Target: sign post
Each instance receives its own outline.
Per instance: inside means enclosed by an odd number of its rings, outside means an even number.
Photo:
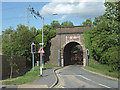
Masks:
[[[41,45],[37,53],[40,53],[40,76],[42,76],[43,72],[42,71],[42,67],[43,69],[42,64],[43,60],[42,59],[42,54],[46,52],[44,51],[42,46]]]
[[[34,43],[32,43],[31,46],[31,51],[33,59],[32,60],[33,72],[34,70],[34,54],[36,50],[36,47]]]

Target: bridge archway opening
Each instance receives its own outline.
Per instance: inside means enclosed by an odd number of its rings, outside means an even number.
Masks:
[[[83,51],[82,47],[79,43],[75,42],[71,42],[69,43],[64,47],[63,56],[64,62],[64,66],[78,64],[83,65]]]

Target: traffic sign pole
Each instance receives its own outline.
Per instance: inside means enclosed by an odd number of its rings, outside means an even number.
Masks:
[[[33,54],[33,72],[34,70],[34,52]]]
[[[40,76],[42,76],[42,53],[40,53]]]
[[[87,59],[87,67],[89,64],[89,59],[88,61],[89,57],[88,59],[89,55],[89,51],[90,50],[86,49]]]
[[[43,66],[43,53],[45,53],[45,51],[44,51],[42,46],[41,45],[37,53],[40,53],[40,76],[42,76],[43,72],[42,70]]]

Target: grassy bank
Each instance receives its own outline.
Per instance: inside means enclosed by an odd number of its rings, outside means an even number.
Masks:
[[[99,72],[103,74],[117,78],[120,78],[119,74],[120,72],[116,71],[111,71],[111,67],[107,65],[98,63],[97,61],[90,59],[89,62],[89,66],[87,66],[84,68],[92,71]]]
[[[26,72],[27,73],[22,76],[16,78],[8,79],[7,79],[3,81],[2,82],[3,85],[16,85],[23,84],[31,82],[33,82],[33,81],[38,79],[39,77],[40,79],[40,74],[39,76],[40,72],[39,67],[36,66],[33,72],[32,68],[30,71]],[[50,68],[56,67],[58,66],[50,65],[52,66],[47,66],[45,65],[43,69],[44,70]]]

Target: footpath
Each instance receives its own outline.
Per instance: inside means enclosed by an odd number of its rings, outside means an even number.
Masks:
[[[40,78],[36,80],[31,83],[28,83],[20,85],[2,85],[2,89],[9,88],[53,88],[53,87],[57,82],[58,80],[56,76],[54,71],[58,69],[60,69],[60,67],[55,67],[53,68],[48,69],[44,70],[43,69],[43,74]]]

